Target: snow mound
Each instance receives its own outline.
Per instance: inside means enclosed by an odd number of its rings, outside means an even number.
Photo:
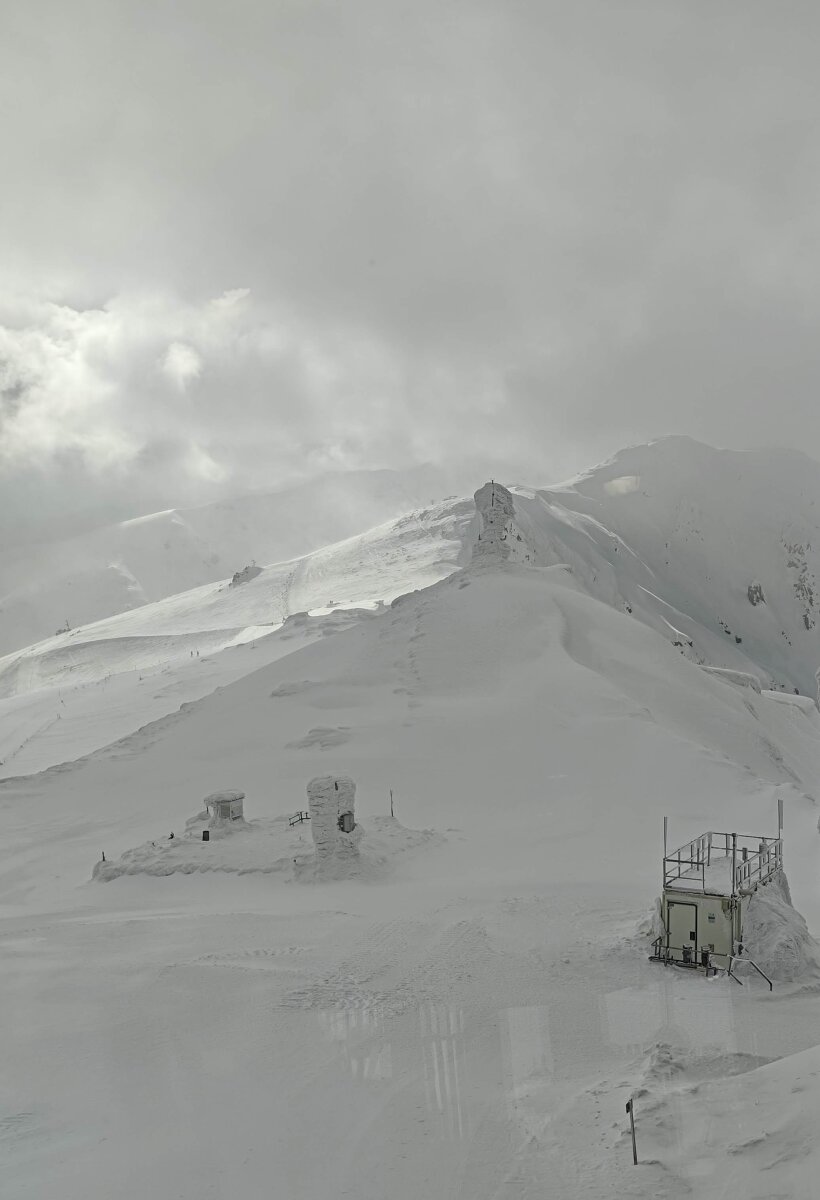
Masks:
[[[718,1052],[715,1047],[693,1047],[666,1040],[658,1040],[647,1049],[643,1065],[643,1086],[635,1092],[636,1097],[642,1098],[650,1094],[652,1088],[660,1084],[696,1084],[705,1080],[726,1078],[747,1073],[767,1064],[771,1059],[739,1051]]]
[[[788,884],[784,874],[755,891],[751,898],[744,922],[744,954],[757,964],[772,980],[783,982],[799,982],[820,985],[820,946],[810,934],[804,918],[792,905]]]
[[[820,1154],[815,1128],[820,1089],[820,1047],[816,1047],[758,1066],[749,1055],[746,1068],[739,1064],[743,1079],[736,1079],[737,1071],[726,1071],[724,1077],[691,1082],[672,1057],[672,1074],[648,1082],[637,1109],[639,1159],[647,1172],[661,1168],[664,1175],[655,1177],[655,1188],[645,1194],[695,1195],[711,1200],[731,1195],[763,1200],[776,1196],[807,1200],[816,1196]],[[629,1133],[622,1134],[623,1141],[628,1143]]]
[[[278,874],[287,882],[295,880],[310,882],[315,878],[316,857],[307,820],[290,826],[290,816],[283,815],[273,819],[237,822],[225,830],[210,830],[210,840],[202,841],[202,830],[208,827],[206,814],[200,814],[189,822],[184,835],[149,842],[127,851],[118,860],[97,862],[91,877],[97,882],[109,882],[124,876],[142,875],[157,877],[203,873],[248,874]],[[373,816],[368,819],[358,858],[345,863],[345,871],[334,872],[335,880],[345,875],[377,880],[388,874],[392,864],[398,857],[443,843],[444,837],[433,829],[415,830],[407,828],[390,816]]]

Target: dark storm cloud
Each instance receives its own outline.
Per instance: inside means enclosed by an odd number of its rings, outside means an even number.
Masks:
[[[284,480],[332,466],[399,465],[423,458],[479,458],[542,482],[628,442],[675,430],[724,444],[788,443],[820,455],[815,406],[820,238],[817,43],[820,21],[813,5],[579,2],[329,3],[35,3],[4,13],[0,52],[5,187],[0,190],[0,249],[4,266],[0,352],[16,402],[0,433],[4,478],[37,494],[36,481],[54,470],[73,496],[114,513],[128,495],[146,506]]]

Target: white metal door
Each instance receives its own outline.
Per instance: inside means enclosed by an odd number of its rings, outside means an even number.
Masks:
[[[668,901],[668,947],[673,953],[674,957],[679,958],[681,949],[688,946],[692,948],[693,958],[697,949],[697,905],[684,902]]]

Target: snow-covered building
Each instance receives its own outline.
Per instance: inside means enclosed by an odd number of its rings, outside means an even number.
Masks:
[[[239,791],[228,790],[215,792],[206,797],[204,803],[206,812],[210,815],[210,826],[214,828],[238,820],[244,820],[243,804],[246,793]]]
[[[706,951],[717,966],[728,967],[734,955],[742,949],[744,922],[750,899],[757,890],[782,874],[783,862],[783,838],[708,831],[673,852],[664,854],[662,912],[664,930],[659,947],[660,956],[669,961],[688,963],[703,962]]]

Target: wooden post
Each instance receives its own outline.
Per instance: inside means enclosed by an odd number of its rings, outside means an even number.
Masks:
[[[626,1111],[630,1118],[632,1144],[633,1150],[633,1164],[636,1165],[638,1164],[636,1145],[635,1126],[634,1119],[633,1100],[631,1097],[626,1106]]]
[[[390,812],[391,818],[394,817],[393,795],[393,791],[394,790],[390,789]]]

